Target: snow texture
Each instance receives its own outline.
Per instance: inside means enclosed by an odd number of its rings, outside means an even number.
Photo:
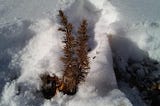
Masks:
[[[102,0],[100,1],[94,0],[28,0],[0,0],[0,7],[0,65],[0,106],[76,106],[128,106],[132,106],[131,102],[126,97],[118,88],[113,68],[112,54],[107,35],[113,35],[115,38],[115,44],[122,43],[124,39],[128,39],[134,42],[139,48],[148,52],[149,56],[160,61],[159,48],[160,44],[158,35],[160,30],[159,16],[156,16],[160,5],[158,1],[154,0],[152,1],[146,0],[136,1],[125,0],[125,2],[113,0]],[[69,96],[59,93],[50,100],[45,100],[40,91],[41,82],[39,76],[40,74],[45,72],[54,73],[59,76],[62,76],[62,63],[59,58],[63,55],[62,50],[63,46],[62,42],[63,34],[57,31],[59,26],[59,22],[56,16],[59,9],[63,9],[69,20],[75,27],[74,34],[79,24],[83,18],[88,19],[88,28],[90,37],[89,42],[91,49],[89,53],[91,69],[87,78],[86,82],[79,85],[79,89],[76,95],[72,96]],[[140,51],[133,45],[129,42],[125,42],[126,47],[125,48],[120,45],[115,45],[116,52],[126,59],[132,57],[136,60],[142,58],[146,53]],[[131,98],[132,101],[139,102],[143,102],[135,99],[132,93],[128,93],[127,97]],[[150,13],[147,6],[153,5],[155,4]],[[124,89],[127,90],[126,86],[124,84]],[[125,64],[120,64],[123,68]],[[142,10],[138,12],[138,14],[136,10]],[[133,105],[138,104],[132,102]],[[145,15],[141,16],[142,12]]]

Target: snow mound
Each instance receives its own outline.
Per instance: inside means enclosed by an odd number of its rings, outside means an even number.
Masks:
[[[27,25],[26,29],[26,33],[23,29],[22,32],[18,34],[15,32],[18,32],[15,26],[14,28],[8,31],[14,31],[10,33],[14,36],[32,33],[26,42],[27,43],[21,42],[22,46],[16,51],[12,54],[9,63],[10,68],[7,70],[14,69],[13,74],[14,78],[6,81],[5,85],[3,85],[3,89],[1,98],[0,105],[4,106],[25,106],[29,105],[36,106],[34,105],[43,106],[49,106],[53,105],[62,106],[60,105],[69,106],[81,105],[94,106],[98,105],[103,106],[120,106],[118,105],[127,106],[133,106],[121,91],[117,89],[117,85],[116,80],[114,73],[112,60],[112,56],[108,41],[107,34],[108,30],[107,29],[111,23],[118,21],[118,14],[113,6],[107,1],[99,2],[93,4],[89,1],[85,0],[71,0],[69,3],[63,1],[58,5],[63,9],[65,9],[65,12],[68,17],[70,22],[72,22],[76,29],[81,19],[85,18],[88,20],[89,28],[88,26],[90,38],[89,44],[90,43],[91,50],[89,54],[91,67],[90,72],[86,80],[86,82],[79,85],[79,90],[76,95],[72,96],[62,95],[64,94],[59,93],[54,97],[50,100],[45,100],[42,95],[40,91],[41,82],[39,76],[41,74],[45,72],[54,73],[59,76],[62,76],[62,64],[59,58],[63,55],[62,50],[63,46],[62,42],[63,34],[57,31],[59,24],[56,18],[52,19],[44,18],[40,20],[33,21]],[[4,76],[2,79],[6,79]],[[8,37],[11,39],[13,37]],[[0,32],[3,34],[3,31]],[[42,3],[42,1],[39,2]]]

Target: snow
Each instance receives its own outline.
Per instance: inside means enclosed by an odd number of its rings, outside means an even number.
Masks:
[[[108,35],[112,35],[114,39],[113,48],[124,59],[124,64],[118,64],[123,68],[127,59],[132,57],[136,60],[142,59],[148,54],[141,51],[140,49],[147,51],[150,57],[160,61],[159,48],[160,44],[159,42],[160,38],[158,36],[160,29],[159,25],[160,25],[158,10],[160,6],[158,0],[148,1],[150,0],[136,0],[132,1],[128,0],[123,1],[113,0],[100,0],[102,1],[92,0],[48,0],[1,0],[0,3],[0,62],[0,96],[1,94],[0,103],[1,106],[53,106],[51,105],[59,106],[113,106],[132,106],[132,105],[128,98],[132,101],[133,105],[143,104],[143,101],[135,99],[135,97],[139,98],[138,94],[134,94],[133,90],[125,86],[122,89],[129,91],[127,98],[123,92],[118,89],[117,83],[113,67],[112,53],[108,39]],[[79,85],[79,89],[76,95],[72,96],[69,96],[59,93],[50,100],[45,100],[39,90],[41,85],[39,75],[45,72],[54,73],[58,76],[62,76],[62,63],[59,58],[63,55],[62,50],[63,46],[62,41],[64,34],[57,31],[59,24],[56,16],[59,9],[63,9],[69,20],[75,27],[74,34],[82,19],[85,18],[88,20],[88,26],[90,38],[89,43],[91,50],[89,53],[91,69],[85,82]],[[129,41],[135,42],[133,44]]]
[[[160,45],[159,42],[160,21],[160,17],[159,12],[160,4],[159,0],[131,0],[122,0],[124,1],[116,0],[111,0],[111,4],[116,7],[117,12],[119,13],[119,17],[120,21],[113,24],[115,25],[112,26],[111,24],[111,29],[115,31],[115,30],[119,32],[119,31],[124,32],[119,35],[123,36],[127,36],[130,40],[135,42],[138,46],[141,49],[148,52],[150,57],[156,60],[160,61],[160,57],[159,53],[160,53],[159,49],[158,49]],[[112,27],[114,26],[114,28]]]
[[[111,0],[112,5],[116,7],[117,10],[120,14],[121,21],[132,23],[138,22],[149,21],[158,21],[160,17],[159,12],[160,4],[159,0],[132,0],[133,1],[129,0]]]

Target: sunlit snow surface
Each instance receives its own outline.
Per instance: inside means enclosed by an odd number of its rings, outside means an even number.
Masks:
[[[142,18],[140,21],[130,21],[128,17],[135,17],[129,14],[131,11],[122,9],[125,8],[129,8],[128,2],[131,6],[129,0],[125,0],[127,5],[121,7],[121,1],[118,5],[116,0],[109,0],[111,1],[103,0],[100,1],[96,0],[56,0],[1,0],[0,3],[0,73],[0,92],[1,96],[0,101],[0,105],[5,106],[76,106],[132,106],[132,105],[122,92],[118,90],[113,68],[112,55],[107,36],[108,34],[112,34],[114,36],[119,36],[126,37],[137,43],[140,48],[149,52],[149,55],[153,58],[160,60],[159,49],[160,44],[158,35],[160,30],[159,24],[159,20],[151,20]],[[39,91],[41,83],[39,77],[40,74],[46,72],[54,73],[59,76],[63,76],[61,70],[63,65],[59,59],[63,54],[62,50],[63,46],[62,41],[64,35],[57,31],[59,24],[56,16],[58,12],[57,9],[63,9],[68,17],[69,21],[72,22],[75,28],[75,32],[80,22],[83,18],[87,18],[90,38],[89,42],[91,49],[89,53],[91,69],[85,83],[79,84],[79,90],[75,96],[69,96],[59,93],[50,100],[45,100]],[[146,0],[141,0],[142,4]],[[157,5],[153,8],[158,8],[158,3]],[[125,22],[125,12],[127,17]],[[147,2],[148,5],[153,2]]]

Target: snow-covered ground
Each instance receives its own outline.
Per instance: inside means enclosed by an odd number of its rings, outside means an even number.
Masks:
[[[118,89],[114,71],[113,68],[112,52],[108,40],[108,35],[111,35],[117,38],[126,38],[134,42],[141,49],[149,53],[150,57],[159,61],[160,61],[159,49],[160,45],[160,38],[158,35],[160,31],[160,15],[158,14],[160,3],[158,0],[133,0],[135,1],[127,0],[122,1],[114,0],[100,0],[102,1],[94,0],[53,0],[0,0],[0,76],[0,106],[50,106],[54,105],[59,106],[112,106],[129,106],[141,104],[141,101],[134,97],[132,91],[129,93],[133,101],[138,103],[130,102],[123,93]],[[69,21],[73,23],[75,29],[74,32],[75,32],[81,20],[85,17],[88,21],[88,26],[90,38],[89,42],[91,49],[89,53],[91,69],[87,78],[86,82],[79,85],[79,89],[76,95],[72,96],[69,96],[59,93],[50,100],[45,100],[39,91],[41,83],[39,76],[40,74],[45,72],[54,73],[60,77],[62,74],[62,64],[59,58],[63,55],[62,51],[63,43],[62,45],[63,34],[57,31],[59,24],[56,16],[59,9],[63,9],[68,17]],[[121,45],[116,45],[118,54],[127,59],[131,57],[137,59],[141,59],[142,57],[141,52],[131,46],[125,46],[125,48]],[[128,41],[125,45],[131,45]],[[128,88],[125,89],[129,91]]]

